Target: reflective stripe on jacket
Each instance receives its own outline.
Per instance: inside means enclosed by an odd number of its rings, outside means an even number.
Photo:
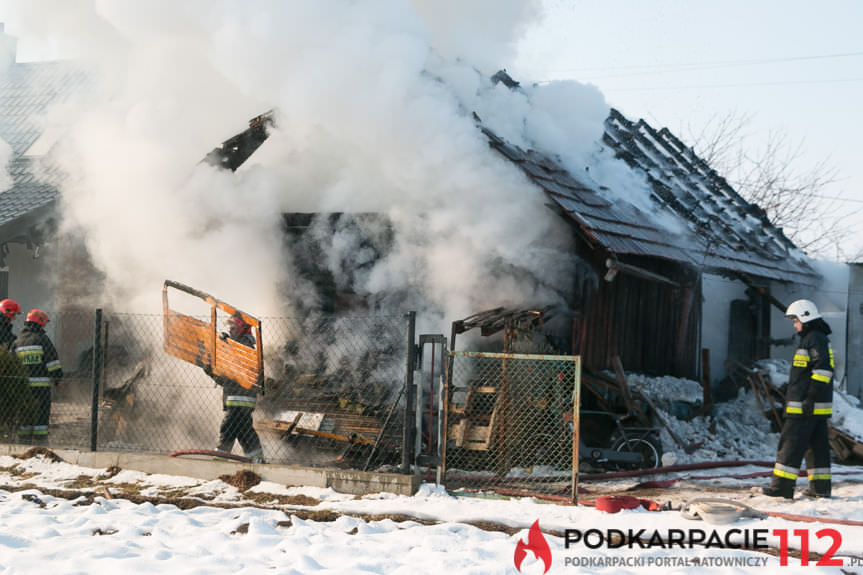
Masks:
[[[25,325],[21,333],[12,345],[12,350],[29,372],[28,380],[31,387],[50,387],[53,383],[63,378],[62,367],[55,346],[42,328]]]
[[[786,394],[785,413],[790,416],[813,416],[828,417],[832,414],[833,372],[835,364],[834,354],[827,334],[816,326],[803,332],[799,347],[794,353]]]
[[[224,405],[228,407],[245,407],[254,408],[256,405],[256,396],[240,395],[227,395],[224,399]]]

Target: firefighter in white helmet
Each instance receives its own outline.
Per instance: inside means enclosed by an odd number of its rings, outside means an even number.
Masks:
[[[835,364],[833,351],[828,337],[831,330],[812,301],[802,299],[794,302],[788,307],[785,316],[791,320],[800,337],[800,342],[794,353],[789,379],[785,394],[785,414],[771,484],[763,490],[766,495],[793,499],[795,483],[802,462],[805,457],[809,486],[805,494],[812,497],[831,497],[830,449],[828,437],[828,419],[832,413],[833,373]]]

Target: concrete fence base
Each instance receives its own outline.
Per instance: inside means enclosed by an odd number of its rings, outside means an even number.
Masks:
[[[242,469],[248,469],[260,476],[262,480],[289,486],[307,486],[329,488],[341,493],[360,495],[383,492],[409,496],[416,492],[421,482],[421,477],[417,475],[340,470],[286,465],[241,463],[228,461],[202,460],[136,453],[103,451],[95,452],[83,452],[75,450],[47,448],[68,463],[90,468],[101,469],[115,466],[125,470],[133,470],[151,474],[179,475],[207,480],[217,479],[222,475],[235,473]],[[0,455],[22,455],[33,445],[0,444]]]

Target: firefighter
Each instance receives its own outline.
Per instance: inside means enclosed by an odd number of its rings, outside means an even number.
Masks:
[[[45,326],[49,321],[48,315],[40,309],[31,309],[26,315],[23,329],[12,345],[12,350],[28,370],[28,383],[33,401],[33,406],[19,428],[19,437],[40,440],[48,439],[52,385],[59,386],[63,376],[62,367],[55,346],[44,330]]]
[[[19,377],[22,373],[17,357],[12,353],[11,348],[17,336],[13,331],[13,322],[21,310],[19,303],[11,298],[0,301],[0,366],[0,377],[4,378],[0,382],[0,396],[5,400],[0,403],[0,415],[3,419],[10,418],[14,419],[20,412],[22,407],[28,403],[29,387]]]
[[[264,463],[263,454],[260,439],[253,425],[252,413],[256,404],[256,393],[243,387],[228,377],[212,374],[211,366],[205,365],[203,369],[219,385],[223,388],[222,400],[224,415],[220,427],[219,444],[216,450],[230,453],[235,440],[239,441],[245,455],[256,463]],[[255,339],[251,332],[251,327],[238,311],[227,320],[229,333],[221,335],[223,339],[229,338],[254,349]]]
[[[808,300],[797,300],[790,305],[785,314],[792,322],[800,337],[800,343],[794,354],[785,395],[785,414],[771,484],[762,490],[766,495],[793,499],[795,483],[802,462],[805,457],[809,486],[804,495],[812,497],[831,497],[830,449],[828,437],[828,419],[832,413],[834,354],[828,337],[831,330],[818,311],[814,303]]]
[[[13,331],[13,323],[15,319],[21,312],[20,304],[16,300],[7,298],[0,301],[0,348],[9,349],[16,338],[16,336]]]

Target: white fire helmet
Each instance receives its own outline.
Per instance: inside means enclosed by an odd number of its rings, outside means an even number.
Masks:
[[[785,314],[785,317],[791,319],[797,317],[802,324],[820,318],[821,316],[815,304],[809,300],[801,299],[790,304]]]

